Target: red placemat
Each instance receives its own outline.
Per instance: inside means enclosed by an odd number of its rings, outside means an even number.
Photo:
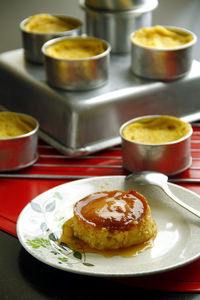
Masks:
[[[120,175],[125,174],[121,164],[121,150],[119,146],[85,158],[75,159],[64,156],[50,146],[39,140],[38,153],[39,151],[39,159],[34,165],[22,171],[6,173],[0,173],[0,228],[16,236],[16,225],[17,219],[22,209],[35,197],[45,191],[56,186],[72,180],[91,176]]]
[[[50,146],[39,140],[38,152],[39,150],[39,159],[34,165],[22,171],[0,174],[0,228],[16,237],[16,225],[17,219],[22,209],[34,198],[41,193],[51,188],[69,181],[76,179],[92,176],[119,175],[127,175],[126,171],[122,168],[121,146],[115,147],[83,158],[75,159],[65,156],[61,154]],[[124,284],[155,289],[177,291],[200,292],[200,259],[186,266],[170,271],[155,275],[139,277],[114,279],[119,281]],[[195,127],[192,137],[191,150],[192,160],[192,164],[190,168],[178,176],[170,179],[172,181],[199,194],[200,194],[200,129]]]

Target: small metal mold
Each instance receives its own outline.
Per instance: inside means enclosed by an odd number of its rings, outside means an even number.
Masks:
[[[87,5],[84,0],[80,0],[80,5],[81,9],[85,12],[85,16],[86,30],[87,35],[92,36],[103,39],[109,42],[112,49],[112,53],[128,53],[131,51],[130,34],[134,31],[142,27],[147,26],[151,26],[152,20],[152,11],[156,8],[158,4],[158,0],[150,0],[147,4],[135,9],[115,11],[103,10],[92,8]]]
[[[41,49],[44,43],[50,40],[58,37],[67,36],[80,36],[82,33],[82,29],[83,23],[79,19],[68,16],[55,15],[51,15],[57,17],[67,22],[73,26],[73,29],[71,30],[59,32],[49,33],[39,33],[35,32],[27,31],[24,29],[24,25],[28,22],[29,18],[27,18],[20,23],[20,27],[22,35],[22,39],[24,51],[25,58],[29,61],[35,63],[42,63],[44,62],[44,58]]]
[[[122,142],[122,150],[123,164],[126,169],[132,172],[147,171],[155,171],[163,173],[169,176],[175,175],[182,172],[190,167],[192,161],[190,151],[190,142],[191,136],[193,131],[191,125],[189,132],[183,137],[177,140],[171,142],[159,144],[155,144],[141,143],[132,141],[125,138],[123,134],[123,129],[128,125],[137,121],[142,121],[149,118],[155,119],[161,117],[160,115],[151,115],[135,118],[123,124],[120,129],[120,134]]]
[[[192,55],[193,47],[197,40],[196,35],[192,32],[184,28],[175,27],[169,26],[164,27],[178,33],[184,33],[192,36],[192,40],[184,45],[178,47],[168,48],[158,48],[145,46],[136,44],[133,40],[135,33],[134,31],[131,35],[131,69],[133,73],[139,76],[144,78],[160,80],[167,81],[177,79],[186,75],[190,71],[192,63]]]
[[[6,117],[15,116],[19,117],[21,122],[28,125],[32,129],[24,134],[6,138],[0,138],[0,172],[11,171],[19,170],[30,166],[35,163],[38,158],[37,146],[38,144],[38,136],[39,124],[37,120],[32,117],[28,115],[14,112],[4,112],[0,112],[0,114],[5,114]]]
[[[109,69],[110,63],[110,53],[111,47],[106,41],[92,37],[80,36],[82,37],[74,37],[68,38],[64,37],[51,40],[44,44],[42,48],[42,51],[45,57],[45,68],[47,80],[49,84],[55,87],[67,90],[75,91],[82,90],[88,90],[96,88],[101,86],[105,84],[108,80]],[[47,53],[48,48],[58,44],[65,42],[67,48],[67,45],[72,43],[76,47],[91,48],[92,49],[95,45],[100,46],[103,50],[97,55],[92,56],[84,58],[61,58],[52,56]]]

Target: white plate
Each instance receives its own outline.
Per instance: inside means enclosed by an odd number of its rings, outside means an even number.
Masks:
[[[151,274],[176,268],[197,259],[200,255],[200,220],[176,204],[170,199],[158,188],[151,186],[131,186],[146,196],[151,207],[152,215],[158,226],[158,233],[152,248],[146,250],[134,257],[126,258],[115,256],[110,258],[106,258],[102,255],[85,253],[81,255],[78,251],[69,252],[63,249],[58,247],[54,237],[60,237],[62,230],[62,225],[66,220],[72,216],[74,203],[88,194],[99,191],[108,190],[127,190],[132,188],[125,186],[124,176],[107,176],[79,180],[61,185],[47,191],[38,196],[27,205],[22,211],[18,219],[17,226],[17,231],[18,237],[22,245],[32,256],[45,263],[54,267],[71,272],[89,275],[100,276],[137,276]],[[168,183],[170,188],[179,198],[200,210],[200,196],[188,190],[176,185]]]

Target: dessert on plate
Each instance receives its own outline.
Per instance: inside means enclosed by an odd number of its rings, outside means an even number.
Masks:
[[[155,237],[157,229],[154,221],[152,217],[150,208],[145,197],[139,193],[133,190],[129,191],[123,191],[116,190],[112,191],[104,191],[91,194],[80,200],[74,205],[74,215],[72,219],[72,223],[73,235],[86,243],[91,247],[99,250],[110,249],[117,249],[124,248],[139,244],[146,242],[153,237]]]

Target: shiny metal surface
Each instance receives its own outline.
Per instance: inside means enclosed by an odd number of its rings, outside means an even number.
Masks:
[[[133,122],[142,119],[152,117],[156,118],[161,116],[152,115],[150,116],[146,116],[135,118],[127,122],[121,126],[120,130],[120,134],[122,141],[122,150],[123,164],[126,169],[132,172],[149,171],[155,171],[163,173],[167,175],[174,175],[180,173],[190,167],[192,161],[190,153],[190,138],[192,134],[192,127],[188,134],[183,138],[172,142],[160,144],[146,144],[134,142],[127,139],[123,136],[123,131],[124,127]]]
[[[26,134],[10,138],[0,139],[0,172],[17,170],[25,168],[35,163],[38,158],[37,148],[38,140],[38,135],[39,125],[36,119],[30,116],[23,114],[18,114],[22,120],[29,123],[34,129]]]
[[[44,61],[43,55],[41,51],[41,49],[44,43],[52,39],[57,37],[68,36],[78,36],[82,34],[82,30],[83,22],[78,19],[67,16],[56,16],[74,24],[75,28],[72,30],[56,33],[36,33],[28,32],[24,30],[24,24],[28,21],[28,17],[20,23],[20,27],[22,36],[22,41],[24,50],[25,58],[29,61],[36,63],[43,63]]]
[[[173,29],[175,31],[184,31],[192,35],[193,39],[191,42],[179,47],[172,49],[160,49],[149,47],[141,46],[133,42],[132,37],[133,39],[134,33],[131,36],[131,70],[137,75],[145,78],[163,80],[172,80],[186,75],[189,71],[191,67],[192,61],[192,53],[193,47],[197,40],[197,38],[195,34],[187,29],[169,26],[165,28]]]
[[[141,6],[147,4],[149,0],[109,0],[85,0],[85,4],[93,8],[98,9],[108,10],[112,11],[119,10],[128,10],[138,8],[136,7]]]
[[[61,59],[49,56],[46,52],[47,48],[59,42],[67,39],[64,37],[51,40],[45,43],[42,48],[42,51],[45,57],[45,68],[46,72],[47,80],[52,86],[68,90],[87,90],[99,87],[103,85],[107,82],[108,78],[110,57],[110,45],[106,41],[100,40],[96,38],[90,37],[80,37],[66,38],[72,40],[79,43],[81,42],[84,44],[85,41],[90,41],[94,43],[101,41],[103,48],[106,50],[100,54],[93,57],[84,58],[80,59]],[[85,46],[88,47],[88,45]]]
[[[0,104],[12,110],[29,114],[35,117],[40,122],[40,135],[49,143],[63,153],[72,157],[83,156],[121,143],[121,139],[119,135],[119,129],[122,124],[129,120],[142,115],[151,114],[167,114],[183,118],[187,122],[194,121],[200,119],[200,105],[199,101],[200,87],[200,62],[194,60],[192,66],[191,70],[188,75],[179,80],[168,83],[164,82],[147,80],[134,76],[130,70],[130,55],[111,55],[110,60],[109,81],[103,86],[93,90],[77,92],[64,91],[53,88],[46,83],[46,78],[43,65],[32,64],[25,61],[22,49],[5,52],[0,55]]]
[[[184,202],[183,201],[173,194],[168,185],[168,178],[167,176],[163,174],[158,172],[154,172],[144,171],[145,172],[140,172],[131,174],[126,177],[125,182],[129,184],[149,185],[154,185],[162,189],[167,195],[170,198],[179,205],[190,212],[196,216],[200,218],[200,211],[192,207]]]
[[[101,10],[97,10],[86,6],[84,0],[80,0],[80,6],[85,12],[86,33],[91,36],[101,38],[107,41],[111,44],[112,53],[128,53],[131,49],[130,34],[134,31],[141,27],[147,26],[151,26],[152,16],[152,11],[156,8],[158,4],[157,0],[150,1],[148,5],[139,9],[134,9],[136,10],[110,12]]]

